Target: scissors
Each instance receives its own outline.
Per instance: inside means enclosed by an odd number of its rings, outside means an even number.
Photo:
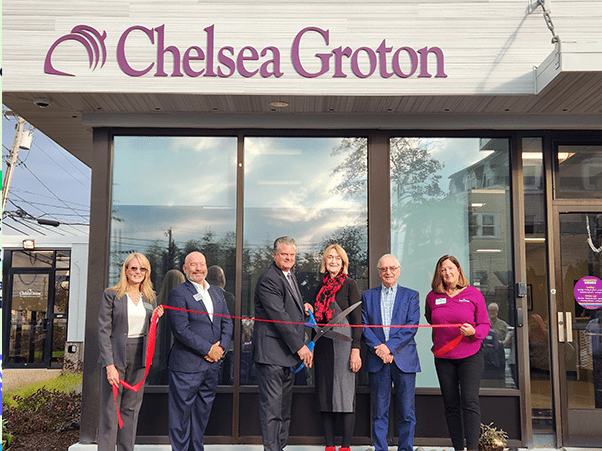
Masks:
[[[307,345],[308,349],[313,352],[316,342],[323,336],[335,340],[351,341],[351,338],[343,334],[331,330],[335,325],[340,323],[347,315],[361,304],[361,301],[358,302],[350,306],[340,313],[332,320],[322,327],[318,326],[315,320],[313,313],[309,311],[310,320],[305,325],[313,328],[317,331],[314,337]],[[291,372],[296,373],[305,367],[305,363],[301,363],[296,366],[291,368]]]

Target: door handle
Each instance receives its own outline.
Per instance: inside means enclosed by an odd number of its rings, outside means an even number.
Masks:
[[[572,312],[558,312],[558,338],[559,342],[573,343],[572,324]]]
[[[558,312],[558,338],[559,342],[565,342],[565,338],[564,319],[564,312]]]
[[[572,326],[572,313],[570,312],[565,312],[565,316],[566,322],[565,327],[566,325],[566,341],[570,343],[574,342],[573,341]]]

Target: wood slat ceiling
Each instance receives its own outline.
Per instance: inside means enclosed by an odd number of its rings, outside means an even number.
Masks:
[[[115,93],[3,92],[3,103],[83,161],[89,164],[92,150],[92,130],[82,125],[82,114],[88,113],[111,114],[131,113],[176,114],[237,114],[314,115],[318,114],[357,115],[374,115],[383,114],[404,116],[421,114],[484,115],[508,114],[515,115],[601,115],[600,124],[602,129],[602,72],[573,72],[560,74],[538,95],[492,96],[482,95],[460,96],[324,96],[218,95]],[[38,97],[48,97],[53,103],[47,108],[42,109],[34,105],[33,100]],[[286,101],[290,106],[280,109],[273,108],[269,103],[275,100]],[[425,123],[424,128],[434,128]],[[480,128],[477,123],[472,128]]]

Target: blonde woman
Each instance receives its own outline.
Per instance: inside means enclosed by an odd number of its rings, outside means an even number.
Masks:
[[[350,328],[337,328],[337,332],[348,335],[353,341],[339,341],[324,339],[317,341],[314,352],[314,361],[317,391],[325,435],[326,451],[335,451],[335,414],[340,417],[343,428],[343,437],[341,451],[349,451],[354,427],[355,409],[356,375],[362,365],[360,350],[362,331],[360,327]],[[327,323],[348,307],[360,301],[360,295],[356,282],[348,277],[349,260],[346,252],[341,246],[334,244],[325,249],[320,268],[320,284],[316,291],[313,304],[316,321],[321,324]],[[361,309],[356,307],[340,324],[361,325]]]
[[[102,368],[100,413],[98,443],[98,451],[114,451],[117,444],[117,451],[133,451],[134,447],[138,417],[143,395],[143,388],[136,392],[119,387],[120,379],[134,386],[144,377],[145,367],[146,342],[155,300],[155,294],[150,278],[151,268],[148,259],[140,253],[134,253],[127,256],[122,268],[118,284],[105,290],[102,299],[99,316],[99,342],[100,354],[99,361]],[[123,428],[119,429],[117,412],[113,396],[113,385],[119,386],[117,402],[123,421]],[[163,307],[159,306],[157,310],[160,317],[163,313]]]

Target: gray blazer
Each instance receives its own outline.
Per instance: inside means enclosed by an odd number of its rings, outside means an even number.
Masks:
[[[303,301],[295,298],[290,285],[283,273],[273,262],[272,265],[259,277],[255,290],[255,318],[276,321],[272,322],[256,321],[254,325],[253,338],[253,360],[258,363],[285,366],[293,366],[300,360],[296,352],[305,345],[305,328],[303,324],[286,324],[291,322],[304,323],[305,315],[303,308]],[[293,279],[296,284],[296,279],[293,275]]]
[[[126,348],[128,333],[128,325],[127,294],[117,299],[115,290],[110,289],[106,289],[103,294],[99,316],[99,345],[100,355],[98,361],[103,368],[111,364],[123,369],[126,365]],[[146,349],[146,344],[150,321],[152,317],[153,307],[144,296],[142,301],[146,311],[146,320],[145,327],[143,331],[144,337],[144,349]],[[143,366],[145,365],[146,351],[143,354]]]

